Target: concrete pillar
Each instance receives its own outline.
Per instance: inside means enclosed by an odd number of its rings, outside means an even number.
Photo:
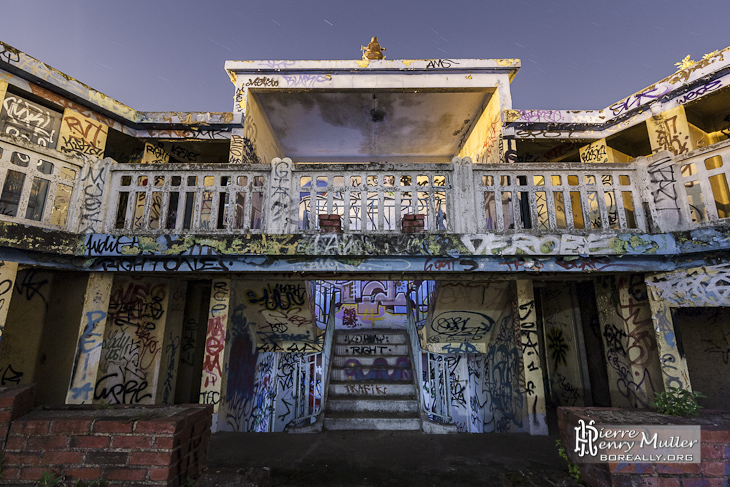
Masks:
[[[283,159],[275,158],[271,163],[272,168],[269,185],[269,207],[267,217],[265,224],[268,233],[277,234],[284,234],[288,233],[292,227],[291,223],[297,221],[293,216],[292,209],[298,212],[298,208],[292,208],[291,197],[293,193],[299,195],[298,191],[292,192],[293,179],[292,168],[292,161],[287,158]]]
[[[679,352],[669,303],[661,298],[656,287],[648,286],[648,295],[661,369],[665,391],[674,386],[691,391],[691,387],[687,365],[686,358]]]
[[[186,298],[179,363],[177,370],[177,384],[175,390],[175,403],[181,403],[198,402],[200,395],[200,378],[202,371],[205,350],[204,344],[207,324],[208,308],[208,300],[210,296],[210,285],[198,282],[188,283],[188,290]]]
[[[482,213],[477,210],[475,204],[484,206],[484,197],[476,198],[474,189],[475,187],[473,169],[473,165],[470,159],[466,158],[463,159],[456,157],[452,159],[453,171],[452,176],[453,180],[452,182],[454,190],[452,194],[454,199],[452,206],[454,210],[453,221],[454,233],[465,234],[469,234],[478,233],[477,215]]]
[[[98,377],[94,390],[94,402],[110,404],[154,404],[160,384],[158,375],[161,359],[162,345],[167,317],[167,308],[170,295],[168,281],[157,280],[147,277],[143,279],[129,278],[119,278],[113,285],[108,308],[108,325],[105,330]]]
[[[155,404],[173,404],[174,402],[181,346],[187,285],[187,281],[174,281],[169,286],[169,294],[164,334],[161,351],[162,355],[158,375]]]
[[[3,284],[4,296],[7,302],[5,309],[7,326],[3,327],[3,337],[0,343],[0,385],[25,384],[35,381],[43,331],[47,313],[53,275],[36,268],[26,268],[17,272],[14,278],[14,286],[9,280]],[[8,268],[8,274],[12,274],[12,270]]]
[[[589,386],[584,379],[584,349],[582,341],[582,332],[575,302],[573,298],[572,287],[563,283],[543,288],[542,296],[542,310],[547,368],[551,386],[551,396],[556,404],[560,406],[584,406],[586,397],[591,398]]]
[[[548,435],[548,430],[546,419],[545,390],[544,386],[539,343],[539,337],[532,281],[528,280],[516,280],[517,314],[519,328],[519,337],[526,393],[525,410],[528,426],[528,430],[531,435]]]
[[[629,156],[608,146],[605,138],[594,141],[588,145],[584,146],[579,149],[580,161],[586,163],[625,163],[630,162],[632,158]]]
[[[646,122],[652,152],[670,151],[675,155],[685,154],[707,144],[707,134],[688,122],[684,106],[680,105],[650,118]]]
[[[75,357],[71,375],[71,379],[66,399],[66,404],[90,404],[93,400],[94,392],[101,355],[102,343],[106,326],[107,313],[114,276],[114,273],[91,273],[88,278],[78,336]]]
[[[212,285],[205,345],[205,352],[199,402],[203,404],[212,404],[214,408],[211,431],[215,432],[219,430],[218,417],[218,412],[224,389],[226,350],[226,338],[229,327],[232,302],[231,279],[213,279]]]
[[[0,342],[1,342],[9,308],[10,307],[17,271],[18,263],[6,261],[0,263]],[[0,91],[0,95],[5,95]],[[0,90],[2,87],[0,84]],[[0,96],[0,100],[3,98]]]
[[[5,97],[7,91],[8,83],[5,81],[0,80],[0,103],[2,103]]]
[[[652,316],[643,277],[639,275],[602,276],[596,280],[596,296],[602,341],[606,360],[612,407],[647,408],[654,399],[654,393],[663,390],[659,359],[653,328]]]

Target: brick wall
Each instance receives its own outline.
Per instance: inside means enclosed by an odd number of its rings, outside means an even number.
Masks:
[[[583,481],[594,487],[730,487],[730,414],[717,411],[703,411],[703,415],[713,414],[722,419],[714,424],[701,424],[701,463],[668,464],[652,463],[578,463],[573,452],[574,434],[574,427],[578,425],[578,420],[582,419],[587,423],[596,417],[590,415],[592,411],[623,412],[629,415],[634,411],[645,416],[648,411],[626,410],[615,408],[577,408],[559,407],[558,412],[558,421],[562,441],[566,448],[568,455],[580,468]],[[678,418],[651,413],[661,417],[665,424],[692,424],[692,419]],[[644,424],[646,418],[638,417],[638,421],[625,424]],[[617,424],[617,421],[608,421],[603,424]]]
[[[6,440],[10,427],[12,421],[25,414],[32,409],[34,402],[34,384],[29,385],[0,387],[0,452],[4,449]]]
[[[12,422],[5,450],[2,485],[32,485],[41,478],[44,471],[63,475],[68,480],[107,480],[109,487],[154,486],[176,487],[185,484],[188,477],[196,479],[205,467],[210,434],[212,406],[183,405],[179,406],[117,406],[107,409],[99,409],[92,406],[67,406],[61,409],[37,409]]]

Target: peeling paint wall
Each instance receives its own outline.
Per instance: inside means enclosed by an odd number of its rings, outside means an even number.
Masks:
[[[502,157],[500,153],[502,133],[501,107],[500,102],[499,89],[496,89],[492,94],[483,111],[474,125],[470,134],[459,150],[458,156],[462,158],[466,157],[470,157],[474,163],[502,163]]]

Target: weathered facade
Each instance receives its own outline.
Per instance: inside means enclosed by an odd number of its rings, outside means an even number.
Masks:
[[[459,431],[547,433],[547,417],[560,405],[647,407],[655,393],[674,386],[705,392],[708,407],[724,407],[730,388],[730,192],[730,47],[600,111],[514,110],[509,87],[520,60],[495,60],[229,61],[225,67],[234,85],[232,113],[137,112],[10,46],[0,43],[0,380],[3,385],[37,382],[38,404],[171,404],[197,402],[215,405],[213,431],[278,431],[311,423],[326,407],[329,372],[355,370],[330,364],[334,330],[377,330],[367,338],[377,345],[382,329],[408,332],[408,374],[384,361],[356,369],[366,378],[415,380],[425,430],[435,427],[430,421],[454,425]],[[348,390],[351,394],[378,395],[384,390],[374,386]]]

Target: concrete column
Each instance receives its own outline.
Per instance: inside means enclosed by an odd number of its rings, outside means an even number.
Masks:
[[[162,345],[167,318],[167,310],[170,293],[168,281],[156,280],[148,277],[144,279],[126,278],[119,279],[113,284],[108,310],[108,323],[104,335],[99,375],[94,390],[94,402],[102,402],[108,404],[154,404],[159,386],[158,377],[161,360]]]
[[[14,262],[7,262],[0,262],[0,342],[2,339],[3,333],[11,300],[13,294],[13,290],[16,278],[18,264]],[[0,92],[0,95],[4,96],[4,92]],[[0,90],[2,87],[0,84]]]
[[[164,335],[161,352],[162,356],[158,374],[155,404],[173,404],[174,402],[181,345],[187,285],[187,281],[174,281],[169,286],[169,294]]]
[[[656,288],[648,285],[648,296],[651,311],[662,375],[665,391],[672,387],[676,387],[692,391],[690,382],[686,359],[679,351],[677,344],[671,312],[671,307],[667,301],[661,299]]]
[[[557,405],[564,406],[584,406],[586,397],[590,398],[590,391],[584,377],[583,368],[584,362],[582,338],[580,331],[579,316],[576,309],[571,287],[564,283],[543,288],[542,297],[542,314],[543,318],[546,356],[546,362],[551,385],[551,396]]]
[[[652,316],[643,279],[641,275],[602,276],[596,280],[596,294],[601,335],[605,354],[612,406],[620,407],[647,408],[654,399],[654,393],[662,390],[662,381],[657,346],[654,336]]]
[[[199,402],[203,404],[214,404],[214,410],[211,430],[214,432],[218,431],[218,412],[224,389],[224,377],[226,350],[226,337],[229,327],[230,309],[232,305],[231,279],[214,279],[212,284],[205,344],[205,352]]]
[[[477,209],[479,204],[484,206],[483,197],[477,198],[474,190],[475,184],[473,170],[473,165],[470,159],[466,158],[463,159],[456,157],[452,159],[453,171],[452,175],[453,195],[452,207],[454,212],[452,216],[454,233],[461,234],[469,234],[478,233],[477,215],[481,213]]]
[[[293,217],[293,210],[298,210],[298,208],[293,208],[291,204],[291,195],[300,193],[297,191],[292,191],[293,180],[292,169],[292,162],[289,158],[282,159],[276,158],[271,162],[272,170],[268,186],[269,190],[268,198],[269,204],[265,226],[267,233],[278,234],[287,234],[290,230],[292,221],[296,221]],[[313,180],[312,184],[317,184]]]
[[[93,400],[94,392],[101,355],[102,343],[106,325],[111,290],[114,277],[114,273],[91,273],[88,278],[78,336],[75,357],[71,375],[71,379],[66,399],[66,404],[90,404]]]
[[[540,354],[539,337],[532,280],[516,280],[517,307],[519,330],[519,337],[526,392],[525,411],[530,435],[548,435],[546,420],[545,392]]]

